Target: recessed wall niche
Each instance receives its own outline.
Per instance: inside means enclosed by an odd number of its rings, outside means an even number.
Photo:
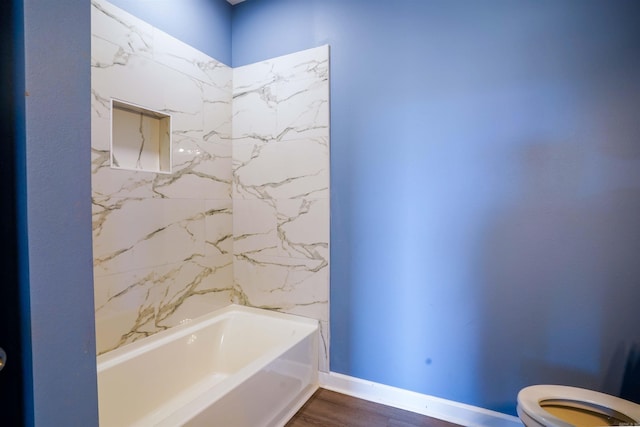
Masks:
[[[143,107],[118,100],[111,99],[111,168],[164,173],[171,173],[171,116]]]

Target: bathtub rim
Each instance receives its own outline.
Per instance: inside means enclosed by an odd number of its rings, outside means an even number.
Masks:
[[[273,310],[252,307],[235,304],[232,304],[197,317],[182,320],[179,324],[122,346],[102,354],[96,357],[97,369],[98,374],[120,363],[161,346],[168,342],[190,334],[202,328],[215,323],[236,313],[241,313],[267,317],[297,323],[308,329],[304,334],[304,338],[319,329],[318,320],[291,314],[278,312]]]

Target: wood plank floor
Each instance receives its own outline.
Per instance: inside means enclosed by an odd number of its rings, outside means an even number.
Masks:
[[[309,426],[320,427],[458,427],[457,425],[411,412],[371,402],[320,388],[314,394],[288,423],[284,427],[304,427]]]

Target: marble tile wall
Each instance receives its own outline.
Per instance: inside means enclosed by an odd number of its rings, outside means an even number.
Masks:
[[[231,171],[231,124],[232,72],[230,68],[104,1],[92,0],[92,190],[95,297],[98,353],[104,352],[230,303],[233,284]],[[110,99],[119,100],[170,115],[172,131],[172,173],[168,174],[111,168],[110,147]]]
[[[211,58],[103,0],[92,0],[92,185],[95,295],[98,353],[103,353],[233,302],[318,319],[321,326],[320,369],[328,371],[329,224],[329,47],[324,46],[233,69]],[[170,174],[112,168],[110,148],[111,99],[123,101],[171,116],[172,141],[172,169]]]
[[[328,371],[329,230],[329,46],[315,48],[234,69],[233,86],[233,213],[234,300],[243,304],[311,317],[320,321],[322,338],[320,349],[321,370]]]

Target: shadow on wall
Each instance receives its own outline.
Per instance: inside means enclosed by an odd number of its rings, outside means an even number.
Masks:
[[[625,363],[625,368],[622,380],[622,384],[620,393],[620,397],[634,402],[640,404],[640,341],[631,344],[626,352]]]
[[[640,157],[637,145],[624,144],[618,148],[560,142],[535,142],[523,145],[518,155],[521,170],[520,189],[505,211],[495,216],[496,220],[486,236],[483,265],[483,290],[480,294],[484,336],[478,341],[482,345],[478,362],[480,387],[487,396],[504,398],[489,402],[490,409],[515,414],[515,397],[519,389],[532,384],[561,384],[592,389],[620,396],[626,362],[631,352],[630,341],[640,341],[640,192],[631,167]]]

